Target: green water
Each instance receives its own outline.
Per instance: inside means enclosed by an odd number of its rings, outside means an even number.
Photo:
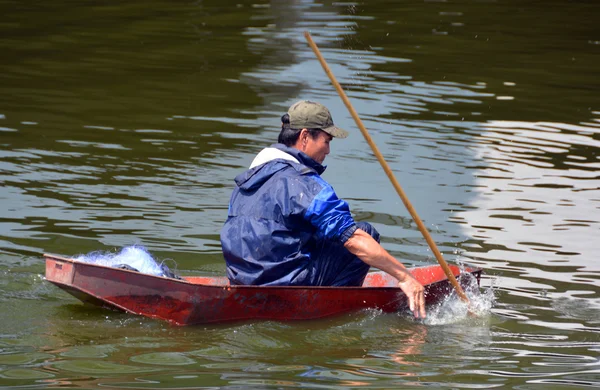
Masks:
[[[332,2],[290,1],[254,2],[24,2],[0,0],[0,351],[0,387],[7,388],[413,388],[586,388],[600,386],[600,268],[597,258],[600,215],[600,154],[600,3],[593,1],[561,2],[480,1]],[[384,247],[407,265],[433,264],[432,254],[302,36],[308,29],[447,260],[483,267],[482,292],[497,297],[487,315],[479,318],[444,317],[440,322],[418,323],[402,315],[365,312],[317,321],[285,323],[264,322],[177,328],[162,322],[85,306],[44,280],[43,252],[73,255],[139,243],[184,275],[224,275],[218,232],[224,220],[233,177],[247,167],[255,154],[276,139],[280,117],[295,100],[311,98],[330,107],[336,124],[351,131],[349,139],[333,141],[325,177],[350,204],[356,219],[372,222],[381,233]]]

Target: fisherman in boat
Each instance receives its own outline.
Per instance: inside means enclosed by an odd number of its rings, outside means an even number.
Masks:
[[[379,243],[379,233],[368,222],[354,222],[347,202],[338,198],[332,187],[321,176],[326,167],[322,165],[330,150],[332,138],[347,138],[348,132],[334,125],[330,112],[323,104],[305,100],[293,104],[281,118],[282,124],[277,143],[264,149],[255,157],[248,170],[234,178],[236,184],[230,200],[227,219],[221,231],[221,242],[230,283],[236,285],[293,286],[361,286],[371,266],[386,272],[398,280],[399,286],[409,299],[410,308],[416,317],[425,318],[424,288],[403,265],[388,253]]]

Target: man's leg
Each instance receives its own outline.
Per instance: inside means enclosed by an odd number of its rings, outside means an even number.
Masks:
[[[322,242],[318,244],[316,250],[312,255],[313,258],[316,263],[317,281],[317,285],[324,286],[361,286],[369,269],[369,265],[365,263],[346,249],[341,243]],[[370,234],[378,243],[380,236],[376,229],[368,223],[364,222],[358,222],[356,227]]]

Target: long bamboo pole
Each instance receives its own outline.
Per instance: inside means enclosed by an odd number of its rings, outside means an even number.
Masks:
[[[459,296],[464,301],[469,303],[469,300],[447,264],[428,231],[397,180],[386,161],[368,132],[357,113],[354,109],[345,93],[333,74],[308,31],[307,30],[304,34],[309,45],[317,57],[325,72],[331,81],[360,130],[397,192],[435,256],[440,265]]]

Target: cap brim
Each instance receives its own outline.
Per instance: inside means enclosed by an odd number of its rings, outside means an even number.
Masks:
[[[347,138],[349,134],[349,132],[336,126],[331,126],[326,128],[320,129],[322,130],[329,134],[333,137],[338,138]]]

